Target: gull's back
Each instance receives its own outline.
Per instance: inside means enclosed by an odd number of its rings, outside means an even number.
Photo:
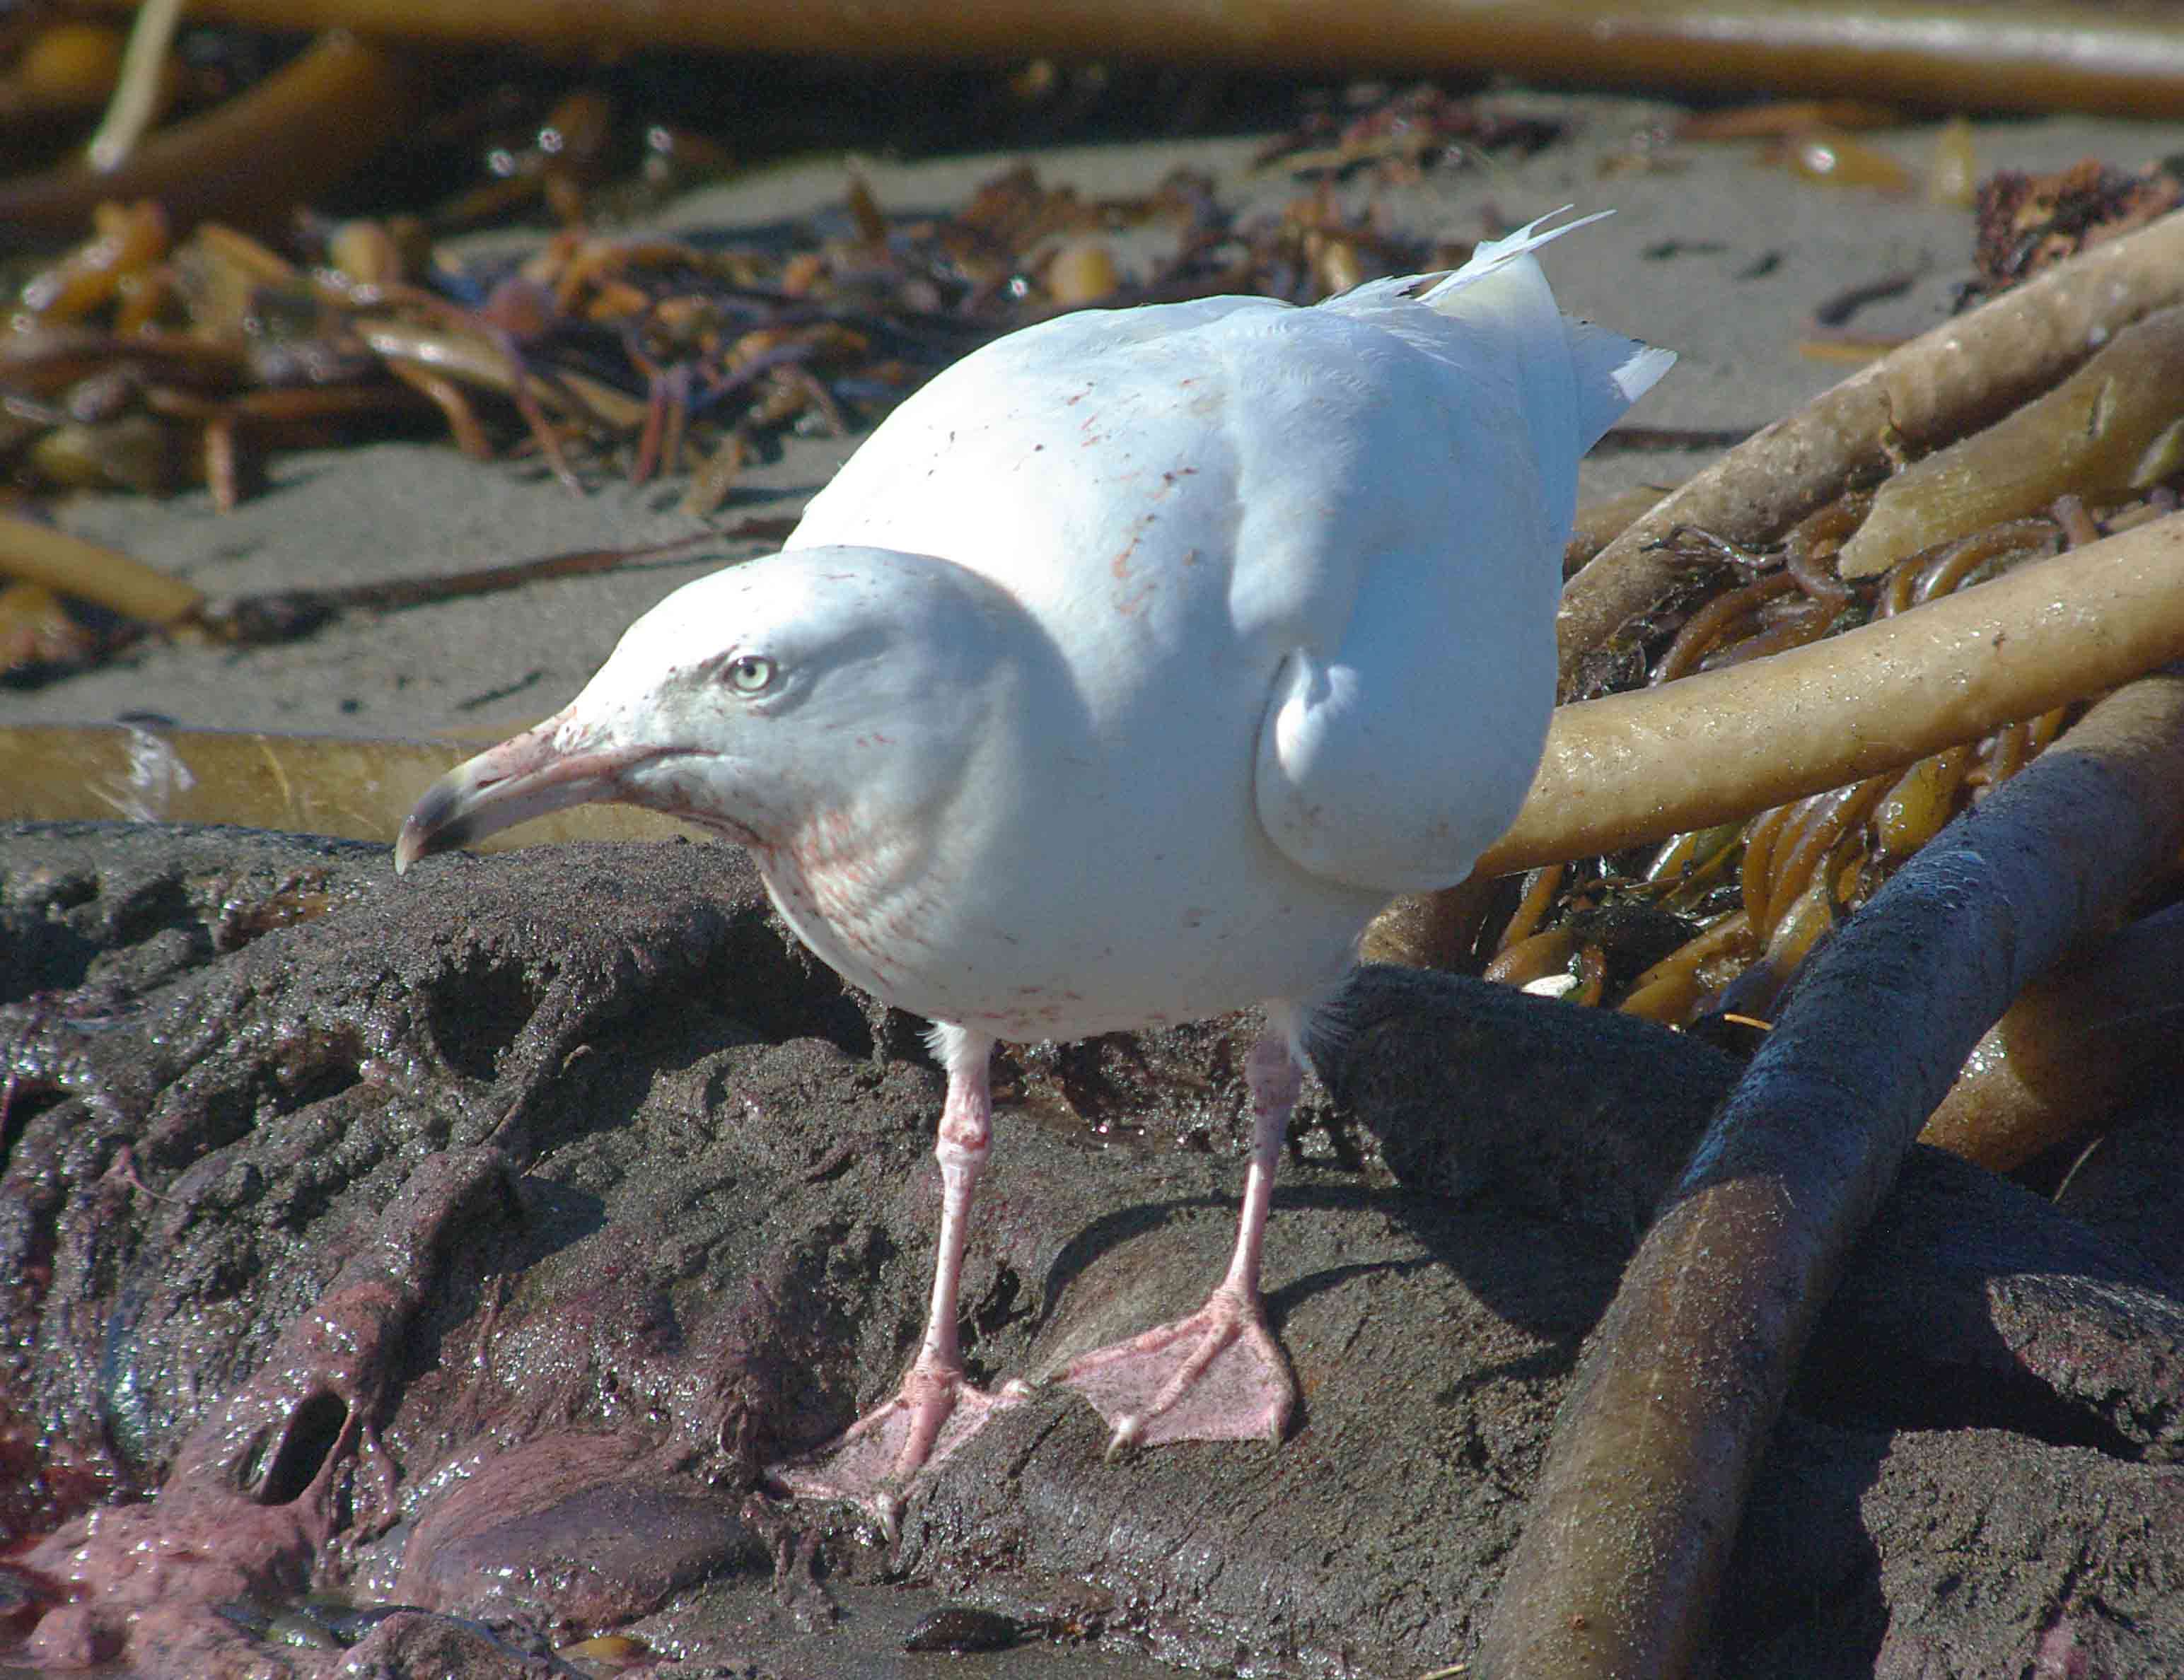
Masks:
[[[1091,732],[1045,773],[1027,772],[1022,815],[994,825],[994,892],[1026,897],[992,910],[1050,930],[1090,990],[1139,985],[1158,1000],[1135,1017],[1188,1015],[1312,988],[1338,975],[1358,928],[1388,893],[1455,882],[1512,817],[1530,779],[1552,698],[1553,613],[1580,453],[1667,359],[1562,318],[1532,258],[1529,229],[1442,281],[1384,281],[1312,309],[1247,298],[1066,316],[997,341],[946,370],[898,409],[813,502],[788,547],[855,542],[940,556],[1000,584],[1053,645]],[[1198,966],[1178,973],[1173,954],[1178,922],[1197,932]],[[1010,871],[1011,838],[1043,851],[1038,870]]]

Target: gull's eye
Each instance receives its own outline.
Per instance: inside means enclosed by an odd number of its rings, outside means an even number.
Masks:
[[[760,654],[744,654],[733,658],[723,666],[722,676],[727,687],[740,696],[754,696],[765,693],[775,683],[777,669],[772,659]]]

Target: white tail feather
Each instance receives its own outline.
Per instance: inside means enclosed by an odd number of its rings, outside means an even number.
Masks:
[[[1494,274],[1565,235],[1613,214],[1613,209],[1603,209],[1541,233],[1542,224],[1574,209],[1567,204],[1541,216],[1500,239],[1479,242],[1467,262],[1421,294],[1418,300],[1448,313],[1447,303],[1453,294]]]
[[[1654,348],[1562,314],[1532,253],[1551,242],[1613,214],[1606,209],[1541,232],[1542,224],[1571,208],[1566,205],[1498,240],[1481,242],[1466,264],[1421,294],[1418,299],[1446,316],[1474,318],[1498,317],[1505,326],[1519,331],[1558,326],[1570,359],[1575,385],[1575,428],[1580,453],[1588,448],[1675,363],[1675,353]]]

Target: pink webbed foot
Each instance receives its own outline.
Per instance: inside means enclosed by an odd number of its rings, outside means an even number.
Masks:
[[[1295,1387],[1256,1302],[1223,1285],[1193,1315],[1077,1359],[1061,1376],[1061,1383],[1084,1395],[1113,1429],[1106,1455],[1111,1458],[1129,1449],[1185,1440],[1279,1439],[1295,1401]]]
[[[1265,1326],[1260,1288],[1261,1254],[1275,1172],[1287,1121],[1299,1093],[1302,1068],[1290,1047],[1296,1021],[1292,1008],[1269,1006],[1270,1026],[1246,1061],[1246,1078],[1253,1097],[1254,1139],[1234,1251],[1227,1275],[1199,1311],[1121,1343],[1084,1355],[1065,1370],[1060,1382],[1085,1396],[1113,1428],[1108,1456],[1135,1446],[1183,1440],[1279,1439],[1294,1405],[1295,1390],[1283,1357]]]
[[[961,1376],[913,1369],[895,1396],[856,1421],[841,1437],[810,1454],[770,1468],[767,1480],[795,1498],[852,1501],[872,1515],[892,1544],[908,1491],[919,1474],[938,1467],[1003,1411],[1030,1397],[1031,1390],[1021,1381],[1011,1381],[992,1394],[978,1388]]]

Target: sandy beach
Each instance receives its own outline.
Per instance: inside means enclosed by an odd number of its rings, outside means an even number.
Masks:
[[[1641,426],[1720,431],[1758,427],[1845,375],[1849,365],[1799,354],[1815,309],[1856,286],[1895,275],[1914,276],[1905,292],[1858,310],[1847,325],[1877,336],[1922,330],[1945,319],[1970,263],[1972,223],[1965,210],[1914,197],[1816,185],[1756,162],[1760,142],[1670,144],[1654,170],[1614,170],[1635,141],[1678,114],[1662,102],[1511,92],[1503,103],[1571,118],[1569,136],[1528,159],[1436,170],[1406,186],[1361,179],[1335,190],[1410,233],[1474,240],[1564,203],[1617,214],[1549,253],[1551,276],[1567,309],[1678,352],[1680,364],[1630,418]],[[0,720],[97,723],[150,712],[186,726],[411,737],[495,738],[557,708],[599,664],[625,625],[678,583],[766,545],[744,541],[600,576],[382,615],[359,614],[287,647],[238,651],[148,645],[105,666],[29,692],[0,691]],[[136,496],[86,494],[58,509],[66,528],[131,552],[214,595],[451,571],[581,548],[641,545],[692,534],[674,482],[634,490],[601,470],[574,497],[536,465],[474,464],[438,443],[394,443],[277,458],[268,492],[224,516],[198,492],[162,502]],[[1212,173],[1222,202],[1270,214],[1306,187],[1251,162],[1263,136],[947,158],[909,164],[826,158],[775,168],[679,200],[659,225],[705,238],[760,240],[798,222],[841,225],[850,169],[861,171],[889,214],[906,218],[961,204],[977,185],[1019,158],[1087,197],[1147,191],[1179,164]],[[2130,167],[2184,146],[2184,131],[2057,116],[1977,125],[1978,167],[2048,170],[2091,155]],[[796,511],[855,442],[796,439],[780,459],[750,468],[715,524]],[[1681,479],[1718,453],[1610,448],[1585,464],[1586,495]],[[1920,174],[1933,162],[1938,125],[1887,131],[1874,142]],[[1151,228],[1119,243],[1123,264],[1139,259],[1172,236]],[[480,259],[521,246],[499,234],[478,244]]]

